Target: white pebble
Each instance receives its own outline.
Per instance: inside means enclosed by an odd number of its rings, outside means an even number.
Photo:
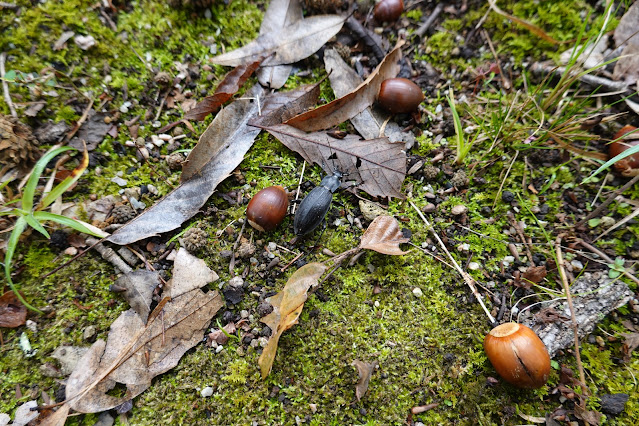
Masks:
[[[200,393],[203,398],[206,398],[212,396],[213,392],[213,388],[209,386],[208,386],[203,389],[202,389]]]
[[[480,268],[480,264],[476,262],[470,262],[468,265],[468,269],[473,270],[478,270]]]
[[[415,296],[419,298],[421,298],[423,295],[423,291],[419,288],[417,287],[412,290],[412,291]]]
[[[216,353],[220,353],[224,348],[224,346],[220,345],[216,348]]]

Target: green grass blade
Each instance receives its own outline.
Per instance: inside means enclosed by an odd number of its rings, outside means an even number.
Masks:
[[[635,145],[616,156],[607,161],[581,183],[589,183],[591,180],[593,178],[601,172],[609,168],[613,164],[620,160],[639,152],[639,145]]]
[[[48,162],[56,156],[63,152],[75,149],[68,146],[64,146],[51,150],[43,155],[38,161],[34,167],[25,186],[22,198],[22,208],[28,211],[33,210],[35,191],[41,175]]]
[[[12,232],[8,241],[4,263],[5,277],[10,288],[24,306],[33,311],[40,313],[42,312],[28,303],[18,291],[12,280],[11,275],[12,258],[16,250],[20,235],[22,234],[27,225],[27,221],[23,215],[17,219]]]
[[[464,158],[469,149],[470,148],[465,146],[462,124],[459,116],[456,109],[454,102],[450,96],[447,96],[447,100],[451,109],[453,116],[454,125],[456,134],[457,144],[457,157],[456,155],[455,163],[459,164]]]
[[[46,208],[59,197],[77,181],[89,165],[89,158],[87,150],[83,151],[83,158],[79,165],[72,171],[71,175],[66,178],[54,188],[43,198],[38,207],[38,210]]]
[[[23,216],[26,221],[28,224],[30,226],[42,234],[47,238],[50,239],[50,235],[42,225],[32,214],[28,214],[28,215]]]
[[[88,234],[100,238],[104,238],[110,234],[100,231],[96,228],[93,229],[89,227],[89,225],[81,221],[69,218],[64,216],[42,211],[37,211],[32,214],[39,221],[52,221],[60,224],[74,229],[80,232]]]

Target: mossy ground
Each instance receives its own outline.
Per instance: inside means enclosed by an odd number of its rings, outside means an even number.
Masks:
[[[554,370],[548,385],[537,391],[519,391],[503,383],[488,387],[486,377],[495,375],[483,352],[481,342],[489,327],[480,309],[456,272],[414,247],[408,255],[395,258],[367,252],[354,267],[339,269],[308,301],[298,324],[282,336],[272,374],[262,381],[257,366],[258,352],[233,338],[219,354],[201,344],[185,355],[177,367],[154,380],[152,387],[136,399],[127,420],[133,424],[295,424],[298,418],[311,424],[406,424],[411,407],[437,402],[437,408],[411,418],[429,424],[522,424],[517,412],[542,417],[560,405],[557,397],[547,395],[559,380]],[[209,19],[202,11],[172,9],[160,1],[131,2],[117,14],[117,32],[104,22],[94,2],[80,0],[35,2],[20,0],[21,14],[4,9],[0,16],[0,45],[11,57],[6,67],[21,76],[20,82],[10,84],[12,96],[18,105],[32,101],[38,92],[56,90],[57,96],[45,96],[47,105],[30,124],[49,119],[73,122],[83,113],[87,100],[80,93],[94,98],[103,93],[113,98],[105,108],[114,113],[127,98],[133,104],[123,120],[152,111],[160,89],[151,82],[156,69],[176,73],[175,62],[206,63],[213,45],[230,51],[256,36],[264,4],[241,0],[213,5]],[[81,332],[88,325],[96,325],[99,338],[105,338],[110,324],[128,306],[107,288],[116,277],[112,267],[91,254],[43,281],[38,276],[67,259],[54,252],[43,239],[31,234],[20,247],[14,264],[25,267],[15,278],[30,301],[38,306],[49,305],[55,309],[54,318],[32,317],[39,330],[4,330],[0,362],[0,412],[12,413],[19,404],[47,392],[52,396],[61,387],[57,381],[41,375],[39,368],[59,345],[86,345]],[[468,242],[468,253],[454,253],[461,263],[471,259],[483,265],[474,277],[483,282],[500,274],[500,261],[509,254],[503,232],[509,207],[498,198],[500,186],[523,196],[522,179],[543,181],[548,191],[523,200],[515,218],[528,224],[527,233],[540,243],[536,252],[552,256],[544,234],[529,210],[544,203],[549,206],[546,229],[551,234],[555,215],[563,212],[564,190],[573,189],[590,204],[599,184],[578,185],[593,169],[593,164],[566,162],[533,170],[517,160],[506,178],[505,173],[522,141],[497,145],[489,155],[484,153],[492,141],[478,142],[465,162],[473,176],[484,178],[486,183],[450,197],[439,205],[440,216],[434,225],[455,246]],[[601,346],[585,341],[581,349],[590,389],[594,395],[622,392],[631,395],[623,415],[605,422],[619,425],[639,423],[638,356],[621,365],[621,321],[633,314],[627,308],[600,324],[596,335],[617,337]],[[140,165],[131,149],[123,156],[113,146],[130,138],[124,125],[115,140],[109,136],[97,150],[108,158],[99,175],[90,169],[68,200],[81,201],[91,194],[102,196],[117,193],[120,188],[109,179],[123,171],[134,185],[154,183],[164,195],[179,178],[161,163]],[[541,26],[553,37],[565,42],[576,38],[585,20],[587,37],[598,32],[603,18],[585,1],[527,1],[499,2],[501,8]],[[240,167],[247,182],[254,182],[247,195],[275,183],[295,188],[301,168],[297,157],[268,135],[262,133]],[[414,59],[427,61],[447,76],[453,68],[467,72],[493,59],[489,50],[469,60],[450,55],[458,37],[487,12],[484,2],[471,2],[468,13],[442,23],[442,30],[423,42]],[[494,13],[484,22],[498,52],[514,58],[514,67],[524,58],[556,58],[561,48],[552,46]],[[213,234],[244,214],[243,207],[231,206],[217,195],[208,202],[220,209],[215,216],[197,216],[192,220]],[[406,201],[391,201],[388,211],[400,219],[418,247],[429,238],[423,224]],[[360,233],[343,220],[341,226],[329,226],[320,243],[337,254],[356,245]],[[218,254],[232,247],[235,236],[222,235],[199,253],[225,281],[229,279],[228,264]],[[355,397],[356,371],[350,364],[356,359],[380,363],[372,377],[368,394],[358,403]],[[601,244],[624,256],[639,237],[636,224],[619,230]],[[81,51],[71,40],[58,52],[50,47],[66,30],[93,35],[99,43],[91,51]],[[439,188],[446,182],[429,183],[413,175],[405,184],[409,197],[421,208],[429,185]],[[455,204],[466,204],[472,229],[481,235],[455,231],[449,211]],[[215,67],[203,73],[193,90],[195,97],[211,91],[227,69]],[[338,218],[342,209],[348,214],[357,209],[352,197],[340,192],[329,217]],[[279,242],[292,237],[290,218],[281,227],[261,240]],[[412,154],[425,156],[440,145],[423,134]],[[251,283],[277,292],[292,271],[264,283],[250,275]],[[289,80],[288,87],[314,81],[325,72],[311,59],[313,75]],[[37,355],[26,359],[18,344],[20,333],[26,333]],[[446,85],[430,96],[429,110],[443,105]],[[613,204],[610,215],[619,218],[631,213],[628,204]],[[160,117],[162,125],[181,117],[181,112],[167,109]],[[92,424],[97,415],[70,417],[70,424]],[[232,177],[218,187],[222,193],[242,187]],[[249,293],[238,309],[254,310],[257,302]],[[319,168],[310,168],[304,178],[318,183]],[[138,133],[145,138],[157,131],[147,122]],[[198,389],[213,386],[214,396],[202,399]],[[514,290],[498,279],[497,288],[513,297]],[[568,354],[556,360],[575,368],[574,358]],[[493,207],[491,223],[481,212],[482,207]],[[639,188],[626,193],[627,198],[639,199]],[[190,135],[183,147],[192,147],[198,138]],[[416,9],[407,15],[414,22],[421,16]],[[279,165],[282,170],[263,169],[260,165]],[[322,97],[333,98],[326,83]],[[414,297],[414,288],[421,288],[424,297]],[[452,80],[455,91],[463,90],[461,83]],[[8,106],[0,102],[0,111],[8,113]],[[490,100],[494,93],[487,89],[483,95]],[[513,93],[504,98],[505,105],[513,100]],[[196,136],[206,127],[197,123]],[[575,113],[587,113],[574,103]],[[16,399],[17,385],[24,396]],[[527,131],[520,123],[514,131]],[[558,289],[552,278],[547,286]],[[283,253],[283,262],[294,256]],[[383,289],[375,295],[375,284]],[[596,409],[596,397],[589,403]]]

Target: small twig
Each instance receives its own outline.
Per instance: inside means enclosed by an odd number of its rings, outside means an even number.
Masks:
[[[233,246],[232,251],[231,260],[229,264],[229,272],[231,276],[231,277],[235,277],[234,271],[235,263],[235,252],[237,249],[240,240],[241,240],[243,233],[244,232],[247,220],[245,219],[242,224],[242,226],[239,234]]]
[[[444,2],[439,2],[435,8],[424,22],[420,26],[414,33],[417,37],[422,38],[437,18],[442,11],[444,6]]]
[[[87,253],[91,249],[95,247],[105,239],[97,240],[89,244],[93,244],[88,247],[88,248],[77,254],[71,259],[65,263],[57,267],[51,271],[39,277],[42,281],[43,280],[48,277],[67,266],[73,262]],[[88,238],[86,242],[89,242]]]
[[[491,324],[495,324],[495,320],[486,307],[475,285],[473,278],[461,268],[452,256],[441,239],[432,226],[419,209],[412,201],[408,201],[427,226],[442,248],[449,258],[454,267],[462,276],[464,280],[469,287],[487,316]]]
[[[579,77],[579,81],[595,87],[600,86],[609,91],[617,93],[615,94],[628,95],[634,94],[634,91],[630,90],[625,82],[621,81],[615,81],[602,77],[596,76],[589,74],[584,74]],[[563,75],[568,70],[564,67],[556,67],[551,65],[547,65],[543,63],[536,62],[530,66],[530,70],[535,74],[552,73],[559,76]],[[576,75],[577,71],[572,73]]]
[[[0,78],[2,79],[2,83],[4,98],[5,101],[9,107],[10,111],[12,117],[17,118],[18,116],[17,112],[12,102],[10,95],[8,83],[5,79],[5,68],[6,52],[2,52],[0,55]]]
[[[295,201],[297,201],[299,198],[301,187],[301,185],[305,170],[306,162],[304,159],[302,171],[300,177],[298,184],[298,187],[296,193]],[[296,209],[297,203],[294,203],[293,206],[291,214],[294,215]]]
[[[589,220],[594,217],[598,215],[610,204],[614,201],[616,197],[631,187],[639,181],[639,175],[637,175],[623,186],[614,191],[603,203],[590,213],[583,219],[575,225],[575,228],[581,227]]]
[[[300,253],[294,257],[289,263],[280,269],[281,272],[283,272],[291,265],[301,257],[305,254],[304,253]]]
[[[66,136],[64,140],[66,142],[70,141],[76,133],[81,127],[87,119],[90,112],[93,106],[94,101],[92,97],[88,103],[87,107],[80,118],[77,122],[75,126]]]
[[[585,396],[590,394],[586,385],[585,376],[580,354],[579,338],[578,333],[578,325],[570,291],[569,284],[566,275],[565,265],[561,248],[561,243],[562,237],[561,235],[556,238],[556,247],[557,265],[566,296],[567,301],[570,311],[574,337],[574,345],[576,361],[581,383],[582,391]]]
[[[600,186],[598,191],[590,205],[592,207],[593,207],[601,194],[610,174],[610,172],[607,172],[606,175],[601,182],[601,186]]]
[[[614,260],[612,259],[603,252],[597,248],[590,244],[580,239],[575,240],[582,246],[598,256],[604,260],[608,264],[613,264]],[[624,275],[639,285],[639,279],[629,272],[624,270]]]

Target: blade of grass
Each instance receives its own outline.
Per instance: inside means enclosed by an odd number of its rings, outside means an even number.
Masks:
[[[46,208],[52,203],[76,182],[89,165],[89,160],[88,151],[85,149],[83,153],[83,157],[80,163],[71,173],[71,174],[55,187],[42,199],[37,209],[40,210]]]
[[[27,211],[32,210],[34,202],[35,191],[40,177],[44,169],[51,159],[63,152],[75,149],[68,146],[63,147],[53,148],[42,156],[35,165],[29,177],[23,193],[22,202],[22,208]]]
[[[19,238],[22,233],[27,226],[27,222],[23,215],[17,219],[12,232],[8,241],[4,262],[5,277],[10,288],[14,293],[20,302],[27,308],[38,313],[42,313],[42,312],[28,303],[22,296],[17,289],[11,278],[11,271],[12,259],[18,244]]]
[[[70,227],[80,232],[95,236],[99,238],[103,238],[110,235],[84,222],[64,216],[48,212],[41,211],[37,211],[32,214],[39,221],[52,221],[61,224],[61,225]]]

